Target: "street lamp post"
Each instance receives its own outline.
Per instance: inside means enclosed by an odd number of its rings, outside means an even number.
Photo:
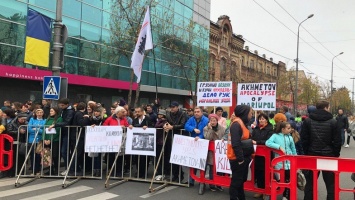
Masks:
[[[300,23],[299,23],[297,35],[297,49],[296,66],[296,78],[295,83],[296,81],[295,90],[294,107],[294,115],[296,115],[297,111],[298,92],[298,71],[299,55],[299,31],[301,24],[310,18],[311,18],[315,15],[313,14],[310,15],[304,20]]]
[[[334,56],[332,60],[331,75],[331,79],[330,83],[331,81],[330,94],[330,105],[332,104],[332,100],[333,88],[333,81],[334,83],[333,76],[333,62],[335,58],[343,54],[345,52],[340,52],[338,55]],[[332,107],[331,110],[333,110]]]

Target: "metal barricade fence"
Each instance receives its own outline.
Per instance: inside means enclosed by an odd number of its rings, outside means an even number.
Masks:
[[[110,188],[128,181],[151,182],[149,192],[156,191],[165,187],[170,184],[188,187],[189,183],[183,183],[184,176],[188,181],[189,175],[189,169],[184,173],[183,167],[174,164],[170,164],[169,161],[170,153],[172,146],[174,132],[167,133],[163,131],[163,145],[156,145],[156,149],[162,149],[157,151],[156,156],[128,155],[123,152],[117,153],[111,153],[107,154],[107,169],[108,175],[105,184],[105,188]],[[124,129],[123,134],[122,144],[125,145],[128,130]],[[152,188],[153,183],[164,184],[156,188]],[[181,130],[177,134],[184,135],[185,130]],[[109,183],[110,179],[119,181]],[[163,129],[157,127],[157,131]],[[109,161],[113,158],[113,162]],[[187,173],[187,177],[183,175]]]
[[[251,173],[250,174],[250,178],[244,184],[244,190],[257,193],[264,194],[267,198],[271,195],[272,191],[271,186],[271,181],[274,177],[273,172],[272,174],[270,168],[272,157],[272,153],[275,152],[279,154],[279,155],[283,155],[283,152],[269,148],[264,145],[258,145],[255,152],[254,157],[257,156],[263,157],[265,160],[265,169],[264,167],[265,173],[265,188],[260,188],[256,187],[255,176],[254,172],[255,170],[255,162],[253,158],[250,168]],[[229,187],[231,180],[231,175],[225,173],[223,174],[216,172],[216,163],[215,156],[213,156],[213,166],[212,171],[213,179],[207,178],[205,176],[207,171],[202,170],[198,170],[191,168],[190,173],[191,177],[196,181],[200,183],[199,193],[204,194],[205,184],[215,185],[218,186]],[[210,151],[215,155],[215,141],[210,141],[208,149]],[[284,170],[280,170],[280,178],[283,179],[284,177]],[[284,190],[275,190],[276,194],[281,194]],[[199,172],[199,176],[195,172],[195,171]]]
[[[318,173],[321,171],[334,172],[334,197],[330,197],[330,199],[340,200],[340,192],[348,192],[355,193],[355,189],[341,188],[340,183],[340,174],[342,173],[355,173],[355,159],[342,158],[328,157],[306,156],[297,156],[285,155],[277,158],[273,159],[271,169],[272,173],[276,171],[273,166],[277,166],[277,163],[282,162],[287,160],[290,161],[290,180],[287,184],[283,179],[279,182],[273,180],[271,184],[271,192],[272,190],[271,199],[273,200],[277,200],[277,188],[290,188],[290,200],[297,200],[297,174],[298,170],[305,170],[313,172],[313,183],[312,187],[313,191],[313,195],[312,200],[318,200]],[[350,174],[349,175],[350,180]]]
[[[60,129],[59,137],[58,141],[54,141],[54,137],[52,134],[49,144],[45,144],[42,134],[38,134],[40,129],[36,129],[33,141],[43,141],[38,143],[34,142],[29,144],[28,125],[19,126],[19,130],[23,128],[27,130],[24,137],[19,135],[23,133],[18,132],[16,144],[16,152],[15,173],[17,177],[16,179],[15,186],[19,187],[35,180],[41,177],[48,178],[64,178],[62,187],[65,188],[73,184],[83,178],[98,179],[102,179],[103,171],[103,161],[102,156],[91,158],[84,151],[85,134],[84,133],[85,127],[75,126],[67,126]],[[25,147],[24,152],[18,152],[22,142]],[[24,182],[18,181],[23,177],[31,178]],[[75,180],[69,182],[67,178]],[[43,130],[48,127],[42,126]],[[99,162],[99,167],[95,164]]]

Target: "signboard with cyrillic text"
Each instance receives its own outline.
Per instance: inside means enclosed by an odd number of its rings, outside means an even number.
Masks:
[[[96,127],[87,126],[86,128],[85,141],[85,152],[94,153],[114,152],[117,153],[119,152],[122,144],[122,135],[123,131],[121,126],[94,126]]]
[[[198,82],[197,85],[197,106],[232,106],[232,82]]]
[[[254,109],[254,110],[275,111],[276,109],[276,83],[239,83],[238,85],[237,96],[237,105],[248,105]]]
[[[209,140],[202,139],[198,139],[197,142],[194,137],[191,137],[179,135],[175,134],[174,136],[171,154],[170,161],[170,163],[176,164],[180,165],[194,168],[202,170],[205,170],[208,150]]]

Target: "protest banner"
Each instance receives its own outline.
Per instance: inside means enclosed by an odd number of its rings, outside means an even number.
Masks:
[[[215,140],[215,156],[216,172],[226,173],[230,174],[232,173],[230,167],[229,159],[227,157],[227,153],[226,155],[227,149],[227,141],[217,140]]]
[[[276,83],[240,83],[238,84],[237,99],[237,105],[247,105],[251,107],[255,110],[274,111],[276,110]]]
[[[198,82],[197,85],[197,106],[232,106],[232,83],[231,81],[229,82]]]
[[[121,147],[122,143],[122,135],[123,131],[121,126],[94,126],[96,127],[87,126],[86,128],[85,143],[85,152],[91,153],[95,153],[114,152],[118,153]]]
[[[127,128],[127,137],[126,141],[125,154],[135,155],[139,155],[156,156],[156,129],[154,128],[146,128],[145,130],[142,128],[137,128],[135,127],[131,129]]]
[[[196,142],[194,137],[183,136],[179,135],[174,135],[173,144],[171,153],[170,162],[171,163],[203,170],[205,170],[207,156],[208,150],[209,140],[202,139],[198,139]]]

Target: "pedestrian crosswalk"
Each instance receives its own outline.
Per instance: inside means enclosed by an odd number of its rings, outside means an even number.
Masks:
[[[48,200],[53,199],[57,200],[61,199],[96,200],[129,199],[145,199],[150,198],[155,199],[156,195],[160,195],[179,187],[176,186],[170,186],[154,193],[145,194],[147,187],[146,183],[139,185],[140,189],[126,185],[133,191],[129,192],[122,188],[106,190],[104,187],[104,180],[82,180],[67,188],[62,189],[63,179],[51,179],[41,178],[27,184],[16,188],[15,185],[16,178],[12,178],[10,179],[0,179],[0,200]],[[25,182],[30,179],[21,177],[20,182]],[[131,184],[135,184],[132,181]]]

